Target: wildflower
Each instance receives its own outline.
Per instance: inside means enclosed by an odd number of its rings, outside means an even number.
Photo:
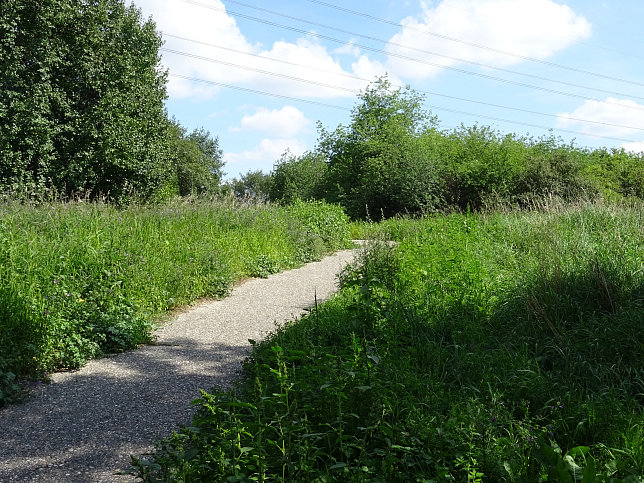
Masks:
[[[78,300],[79,304],[80,303],[84,302],[84,299],[83,299],[79,297]]]

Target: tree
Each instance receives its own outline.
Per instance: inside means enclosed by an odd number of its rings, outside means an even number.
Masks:
[[[239,179],[236,178],[232,180],[230,184],[235,195],[239,198],[251,199],[259,201],[265,201],[268,199],[272,181],[271,175],[264,173],[260,170],[249,170],[246,174],[241,174]]]
[[[308,152],[298,158],[287,151],[273,167],[269,196],[271,200],[290,203],[298,199],[304,201],[324,198],[327,169],[327,164],[323,156],[316,153]]]
[[[181,196],[193,194],[214,193],[219,191],[220,182],[224,174],[222,170],[224,165],[223,152],[220,148],[218,137],[212,137],[209,131],[202,128],[193,130],[190,134],[177,122],[173,119],[171,130],[173,156],[176,175],[176,189]]]
[[[143,21],[139,10],[132,6],[126,7],[123,0],[4,0],[0,5],[0,148],[0,189],[6,191],[26,190],[36,193],[49,189],[58,192],[89,192],[92,196],[107,195],[112,199],[123,200],[132,194],[147,197],[163,184],[171,168],[167,162],[169,154],[169,124],[163,105],[166,95],[166,73],[159,69],[159,51],[162,41],[151,20]]]
[[[391,216],[403,212],[420,212],[432,209],[437,204],[436,195],[437,174],[431,152],[426,149],[429,145],[421,139],[435,129],[436,118],[423,108],[424,97],[407,87],[394,89],[384,76],[378,79],[359,96],[359,103],[353,108],[350,125],[346,127],[341,125],[331,133],[321,127],[317,151],[326,157],[329,164],[327,200],[341,203],[351,217],[356,218]]]

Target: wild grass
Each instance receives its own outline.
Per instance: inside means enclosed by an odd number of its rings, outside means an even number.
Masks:
[[[391,220],[366,229],[397,239],[398,247],[375,242],[341,278],[344,287],[340,295],[299,321],[287,324],[255,347],[245,366],[245,377],[234,391],[203,393],[193,424],[161,443],[150,460],[135,460],[135,471],[147,481],[641,481],[644,470],[644,244],[641,208],[588,205],[546,212],[440,216],[418,220]]]
[[[248,277],[265,276],[321,257],[324,253],[346,245],[349,233],[347,219],[339,208],[323,203],[296,203],[288,207],[262,205],[236,206],[231,202],[209,202],[193,200],[156,206],[133,206],[123,209],[100,203],[50,203],[36,206],[9,202],[0,205],[0,405],[11,400],[24,382],[41,378],[49,371],[78,367],[88,360],[106,353],[134,348],[137,344],[149,342],[155,320],[170,309],[192,303],[200,297],[221,297],[227,294],[235,281]]]

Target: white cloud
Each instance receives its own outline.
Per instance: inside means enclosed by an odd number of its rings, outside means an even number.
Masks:
[[[232,16],[228,15],[222,0],[211,0],[209,8],[174,0],[136,0],[136,5],[142,8],[144,16],[152,15],[158,29],[164,33],[164,48],[189,54],[193,57],[162,51],[164,65],[169,68],[170,73],[215,82],[239,86],[296,97],[328,99],[354,97],[357,90],[365,89],[367,82],[346,77],[354,73],[345,70],[331,52],[312,35],[302,37],[295,42],[277,41],[267,47],[249,42]],[[168,88],[171,97],[176,98],[213,96],[221,88],[170,76]],[[354,52],[350,43],[345,46],[348,53]],[[258,70],[280,74],[276,75],[261,74]],[[201,43],[178,39],[177,36],[196,41]],[[333,89],[326,85],[339,86],[344,89]],[[301,78],[307,82],[295,81],[292,77]],[[360,64],[368,64],[367,59]]]
[[[590,37],[591,26],[583,16],[577,14],[569,7],[550,0],[444,0],[439,3],[424,1],[422,18],[407,17],[402,22],[402,31],[391,38],[387,48],[388,53],[411,57],[446,66],[460,64],[455,58],[495,66],[507,66],[521,62],[520,58],[503,54],[499,51],[511,52],[518,55],[544,59],[565,48],[576,41]],[[390,56],[387,65],[397,74],[404,77],[419,78],[430,77],[441,71],[441,67],[405,60]],[[393,44],[439,53],[454,59],[427,54],[397,46]],[[431,35],[429,33],[462,40],[457,42]],[[492,49],[481,49],[467,43],[487,46]]]
[[[389,81],[394,85],[402,85],[406,84],[395,75],[391,74],[385,65],[378,61],[371,60],[367,56],[361,55],[356,62],[352,63],[352,69],[356,76],[373,81],[376,77],[380,77],[388,74]]]
[[[621,147],[628,151],[638,154],[640,153],[644,153],[644,141],[635,141],[637,142],[633,142],[623,143]]]
[[[351,39],[348,43],[332,51],[333,54],[345,55],[349,55],[357,58],[360,54],[360,50],[355,44],[355,40]]]
[[[296,139],[285,139],[279,138],[273,139],[267,138],[260,141],[258,145],[249,150],[238,153],[224,153],[224,160],[230,174],[234,176],[234,173],[245,172],[250,169],[254,170],[261,169],[265,172],[269,172],[272,168],[274,164],[286,150],[297,156],[303,154],[307,149],[305,145]]]
[[[644,129],[644,106],[634,101],[617,99],[609,96],[605,101],[587,100],[570,113],[558,113],[557,118],[557,127],[566,128],[571,127],[588,135],[617,136],[626,136],[635,134],[637,131],[628,127]],[[609,124],[614,124],[619,126],[613,126],[602,124],[591,124],[578,121],[580,119]]]
[[[181,37],[201,42],[218,44],[223,47],[249,52],[257,48],[249,43],[239,29],[234,18],[226,14],[224,4],[219,0],[212,0],[211,5],[214,9],[209,9],[183,2],[170,0],[136,0],[134,4],[141,9],[145,17],[151,16],[157,27],[164,34],[165,48],[189,53],[195,55],[215,58],[233,63],[238,54],[224,50],[214,50],[206,45],[180,40],[169,35]],[[214,64],[175,54],[162,52],[164,65],[169,68],[171,73],[210,80],[222,81],[224,68],[220,65]],[[181,98],[190,96],[201,97],[214,94],[218,88],[201,83],[196,83],[170,76],[168,87],[170,96]]]
[[[269,110],[265,108],[258,108],[254,114],[243,116],[238,127],[233,128],[230,130],[234,132],[245,131],[261,131],[273,135],[288,138],[294,137],[308,127],[312,123],[309,119],[305,117],[304,113],[298,109],[292,106],[285,106],[280,109]]]

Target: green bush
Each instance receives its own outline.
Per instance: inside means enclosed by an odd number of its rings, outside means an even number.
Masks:
[[[269,192],[269,198],[273,201],[289,203],[299,199],[305,201],[323,199],[325,190],[327,163],[321,156],[313,153],[306,153],[298,158],[287,153],[274,165],[271,175],[271,182]]]
[[[326,199],[341,204],[353,219],[371,218],[375,220],[399,213],[420,213],[433,210],[437,204],[435,163],[422,136],[431,133],[436,121],[422,107],[422,96],[410,89],[394,89],[386,78],[380,78],[359,96],[360,102],[353,108],[351,125],[345,127],[341,125],[332,133],[320,128],[318,152],[328,161],[327,188]]]

